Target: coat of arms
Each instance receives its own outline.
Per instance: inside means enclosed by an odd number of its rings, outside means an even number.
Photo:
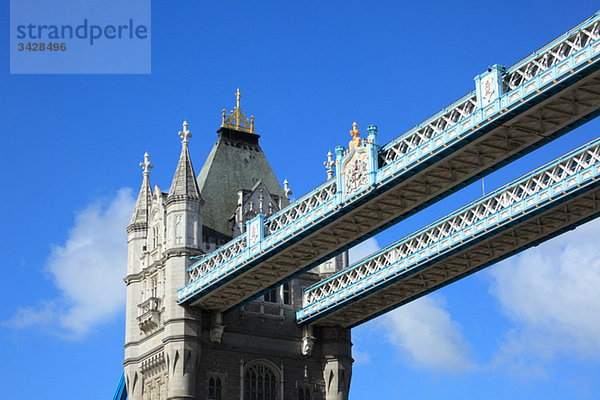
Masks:
[[[345,163],[343,171],[344,184],[343,187],[343,195],[346,197],[360,191],[369,184],[368,175],[368,155],[365,147],[361,145],[360,132],[358,131],[356,121],[353,125],[353,129],[350,133],[353,137],[349,144],[349,151],[350,159]]]

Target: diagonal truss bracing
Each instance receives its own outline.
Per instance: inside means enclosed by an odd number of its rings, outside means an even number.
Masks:
[[[297,322],[324,325],[354,326],[382,313],[474,272],[492,263],[538,243],[600,214],[600,138],[460,209],[439,221],[420,230],[305,290],[303,294],[303,308],[297,312]]]
[[[506,71],[501,82],[506,91],[494,101],[479,108],[474,92],[469,94],[418,126],[378,150],[374,182],[350,199],[342,198],[336,179],[331,179],[263,222],[260,245],[249,245],[248,234],[244,234],[189,266],[190,281],[179,292],[178,303],[198,305],[208,309],[226,310],[251,299],[386,228],[471,182],[595,117],[600,110],[600,30],[600,15],[596,15]]]

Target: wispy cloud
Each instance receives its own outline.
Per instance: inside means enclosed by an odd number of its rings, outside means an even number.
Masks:
[[[449,314],[444,308],[442,297],[438,296],[434,297],[427,296],[386,314],[380,320],[378,328],[382,330],[387,340],[407,356],[414,361],[417,366],[440,370],[456,372],[471,368],[473,364],[469,357],[470,347],[463,337],[461,325],[451,319]],[[381,248],[375,239],[371,238],[351,249],[349,255],[350,263],[355,262],[375,252]],[[369,360],[369,354],[353,348],[353,357],[359,362],[363,363]]]
[[[54,283],[61,293],[59,298],[42,301],[39,305],[19,308],[13,317],[3,324],[19,329],[42,326],[61,335],[76,338],[85,335],[93,327],[108,320],[123,310],[125,302],[125,288],[122,279],[126,271],[127,240],[125,229],[134,206],[134,199],[130,189],[120,189],[112,200],[94,203],[76,215],[74,226],[70,229],[68,238],[63,245],[54,246],[46,267]]]
[[[511,372],[520,375],[524,372],[540,377],[546,376],[543,364],[561,354],[577,355],[582,358],[600,359],[600,319],[598,313],[600,306],[600,259],[597,254],[600,234],[600,221],[596,220],[514,258],[508,260],[491,269],[489,273],[492,278],[491,293],[498,299],[502,312],[514,323],[514,328],[506,334],[494,362],[498,366],[504,366]]]
[[[462,335],[462,326],[457,322],[452,320],[449,313],[444,308],[443,300],[438,296],[427,296],[416,300],[385,315],[382,319],[381,323],[385,330],[387,339],[397,348],[415,362],[417,366],[449,372],[458,372],[466,370],[474,366],[470,358],[470,346]]]

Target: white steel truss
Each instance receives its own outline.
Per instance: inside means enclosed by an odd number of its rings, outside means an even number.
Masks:
[[[306,289],[303,294],[303,308],[296,313],[299,322],[316,320],[320,314],[325,314],[335,307],[342,307],[339,316],[324,317],[330,322],[318,322],[327,324],[343,322],[350,325],[371,317],[373,313],[392,307],[397,303],[397,296],[392,296],[395,302],[383,301],[377,291],[380,286],[386,287],[394,280],[400,281],[414,275],[416,271],[433,262],[443,262],[444,258],[455,254],[457,250],[463,247],[476,245],[496,231],[500,234],[506,230],[517,232],[512,226],[520,219],[527,220],[529,215],[534,215],[545,207],[557,207],[564,211],[566,198],[588,187],[595,190],[600,173],[600,138],[589,144],[493,192],[479,200],[462,208],[441,220],[395,243],[321,282]],[[442,271],[426,270],[420,273],[418,287],[426,289],[447,281],[468,270],[463,269],[457,271],[440,270]],[[371,303],[380,305],[360,311],[360,307],[348,307],[356,314],[350,317],[344,309],[344,304],[351,304],[367,292],[372,293]],[[493,258],[499,256],[498,240],[494,239],[486,243],[488,255]],[[512,245],[507,248],[513,252],[520,239],[514,235]],[[588,210],[592,213],[599,211],[598,204],[592,202]],[[535,240],[549,234],[542,228]],[[571,222],[572,216],[562,221]],[[473,264],[471,269],[481,265]],[[388,297],[391,290],[386,290]]]
[[[245,234],[212,253],[203,257],[189,268],[190,282],[179,291],[178,303],[191,303],[210,309],[225,310],[249,299],[343,250],[460,188],[470,181],[487,173],[596,116],[600,107],[600,39],[592,40],[598,31],[599,14],[585,24],[586,34],[578,27],[508,70],[506,77],[550,51],[563,42],[585,45],[577,51],[560,51],[564,58],[513,89],[482,109],[477,109],[476,98],[470,94],[422,124],[381,148],[378,155],[379,163],[374,184],[350,200],[342,200],[335,179],[328,181],[263,222],[264,236],[257,251],[248,246]]]

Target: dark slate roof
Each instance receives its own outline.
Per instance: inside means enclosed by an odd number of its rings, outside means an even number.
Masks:
[[[274,195],[281,196],[286,201],[284,192],[258,143],[259,135],[223,127],[216,132],[219,134],[218,139],[210,153],[197,179],[201,195],[205,202],[202,213],[203,224],[212,229],[230,237],[232,233],[228,221],[235,210],[237,205],[237,191],[240,189],[251,190],[258,181],[262,181],[269,192]]]

